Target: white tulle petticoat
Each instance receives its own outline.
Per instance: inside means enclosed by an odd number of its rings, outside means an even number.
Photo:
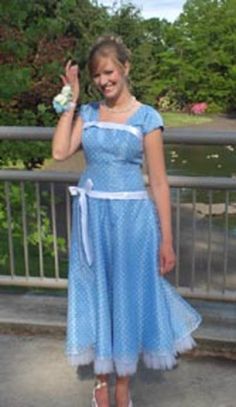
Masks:
[[[90,348],[80,354],[74,355],[68,355],[68,360],[71,365],[76,367],[80,365],[87,365],[94,362],[94,374],[106,374],[111,373],[115,371],[120,376],[131,375],[135,373],[137,369],[138,360],[131,361],[119,360],[97,359],[95,357],[94,349]],[[197,342],[189,335],[175,342],[175,346],[172,352],[160,352],[158,353],[142,352],[140,356],[144,363],[146,367],[154,369],[163,370],[169,370],[176,366],[177,362],[176,357],[180,354],[189,351],[195,347]]]

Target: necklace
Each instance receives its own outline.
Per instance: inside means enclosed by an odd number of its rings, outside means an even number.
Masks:
[[[105,101],[102,101],[103,106],[112,113],[125,113],[129,111],[133,108],[134,103],[136,100],[136,99],[133,95],[132,97],[131,95],[130,100],[125,106],[123,109],[116,109],[108,106]]]

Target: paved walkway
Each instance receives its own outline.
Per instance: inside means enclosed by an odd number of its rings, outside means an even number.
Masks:
[[[64,354],[65,323],[66,315],[66,297],[62,295],[53,296],[37,295],[28,292],[15,295],[1,292],[0,300],[0,407],[89,407],[93,382],[92,368],[84,368],[77,372],[68,364]],[[203,316],[204,321],[201,327],[195,334],[199,344],[198,351],[181,358],[178,368],[168,372],[161,372],[149,370],[140,365],[137,375],[132,379],[132,395],[135,407],[235,407],[236,393],[235,389],[236,355],[236,321],[235,305],[192,300],[193,304]],[[225,357],[218,358],[215,354],[220,354]],[[114,391],[114,376],[112,380]]]
[[[64,341],[56,338],[32,336],[16,336],[0,335],[1,354],[0,359],[1,368],[0,379],[0,407],[89,407],[93,378],[88,368],[77,372],[67,364],[64,355]],[[183,357],[180,362],[178,368],[168,372],[156,372],[140,367],[138,373],[132,380],[132,395],[135,407],[235,407],[235,362],[216,358],[193,358]]]

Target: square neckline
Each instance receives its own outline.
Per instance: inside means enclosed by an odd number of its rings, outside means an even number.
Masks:
[[[102,120],[99,118],[100,114],[100,105],[101,101],[97,101],[96,104],[97,109],[95,119],[96,122],[100,123],[104,123],[117,124],[129,126],[127,125],[133,125],[130,123],[133,119],[145,105],[144,104],[140,102],[140,104],[134,112],[123,122],[119,122],[111,120]]]

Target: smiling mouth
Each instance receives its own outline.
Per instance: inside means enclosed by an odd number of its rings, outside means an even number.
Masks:
[[[114,85],[107,85],[103,87],[104,92],[105,91],[108,90],[108,91],[114,88]]]
[[[114,87],[109,87],[107,88],[103,88],[102,91],[103,93],[108,95],[114,91]]]

